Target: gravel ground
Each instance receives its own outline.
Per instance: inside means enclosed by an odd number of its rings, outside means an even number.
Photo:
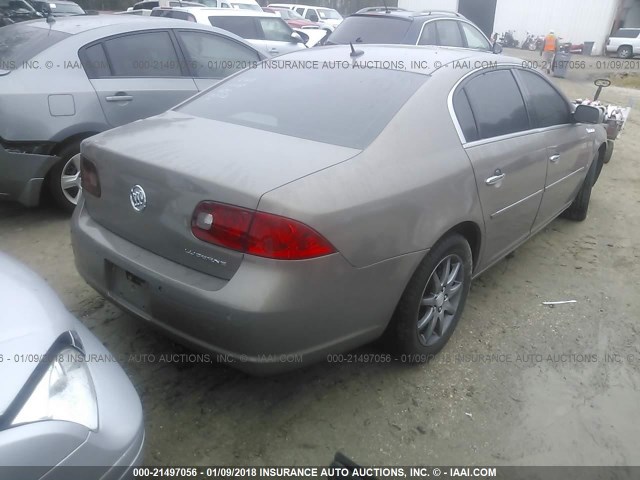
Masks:
[[[640,274],[640,117],[632,116],[592,195],[589,218],[583,223],[558,220],[474,282],[460,326],[440,356],[426,365],[342,363],[320,364],[278,377],[254,378],[220,365],[160,362],[159,355],[182,350],[145,324],[104,301],[76,274],[70,245],[68,218],[48,207],[28,210],[13,204],[0,204],[0,248],[31,266],[49,282],[66,304],[117,356],[155,354],[156,362],[133,359],[122,363],[141,396],[146,414],[146,461],[150,464],[305,464],[326,465],[339,449],[362,464],[640,465],[638,405],[640,400],[639,296]],[[594,88],[587,83],[559,79],[558,84],[572,97],[592,95]],[[610,87],[603,99],[626,104],[640,92]],[[541,305],[541,301],[570,299],[578,302],[553,308]],[[373,345],[360,352],[380,352]]]

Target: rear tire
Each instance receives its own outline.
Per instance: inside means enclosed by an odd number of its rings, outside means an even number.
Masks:
[[[592,162],[591,166],[582,186],[573,202],[561,215],[562,217],[576,221],[582,221],[586,219],[588,211],[592,188],[597,178],[598,164],[602,165],[597,154]]]
[[[59,160],[50,171],[48,177],[48,185],[53,198],[56,204],[63,210],[69,213],[73,212],[80,196],[81,189],[80,187],[79,162],[73,157],[80,153],[80,143],[76,142],[64,147],[58,154]],[[75,185],[72,184],[75,180]]]
[[[618,50],[618,57],[624,59],[628,59],[633,57],[633,48],[630,46],[621,46]]]
[[[416,269],[397,306],[387,331],[388,339],[393,349],[400,353],[410,355],[405,359],[410,363],[423,363],[442,349],[448,341],[457,325],[465,305],[471,281],[472,255],[468,242],[460,234],[450,234],[441,239],[431,250]]]

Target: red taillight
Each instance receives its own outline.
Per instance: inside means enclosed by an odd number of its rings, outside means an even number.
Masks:
[[[295,220],[271,214],[213,202],[202,202],[195,209],[191,223],[193,235],[203,241],[246,253],[269,258],[287,260],[302,260],[327,255],[335,252],[334,247],[316,231]]]
[[[81,180],[81,184],[83,191],[99,198],[101,195],[101,188],[97,169],[94,163],[82,156],[81,157],[80,170]]]

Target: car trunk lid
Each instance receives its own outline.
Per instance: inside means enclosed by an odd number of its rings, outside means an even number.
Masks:
[[[81,154],[96,164],[100,180],[101,192],[100,199],[85,193],[86,206],[92,218],[110,231],[151,252],[199,271],[226,279],[231,279],[242,259],[242,253],[209,244],[194,237],[191,231],[191,219],[195,208],[201,201],[210,200],[255,210],[262,195],[280,186],[350,158],[361,150],[312,141],[170,111],[164,114],[103,133],[83,143]],[[138,212],[132,204],[132,189],[139,196],[142,188],[147,205]]]

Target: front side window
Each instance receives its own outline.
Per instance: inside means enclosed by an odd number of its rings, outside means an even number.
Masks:
[[[534,123],[535,127],[542,128],[557,125],[561,125],[571,123],[571,115],[569,107],[564,99],[556,90],[537,74],[519,69],[519,74],[525,87],[534,119]]]
[[[256,52],[232,40],[216,35],[198,32],[180,31],[177,34],[182,44],[185,55],[192,70],[192,76],[200,78],[223,78],[258,61],[259,57]]]
[[[258,30],[254,17],[249,17],[217,16],[208,17],[213,26],[218,27],[231,32],[245,39],[262,39],[262,35]]]
[[[468,48],[486,50],[491,51],[491,45],[484,36],[478,29],[473,26],[463,22],[460,24],[464,33],[466,40]]]
[[[508,70],[498,70],[478,75],[470,80],[464,87],[464,91],[467,97],[478,128],[478,139],[485,139],[528,130],[530,126],[526,109],[522,95],[512,73]]]
[[[442,46],[459,47],[464,47],[464,45],[458,22],[450,20],[437,21],[438,45]]]
[[[288,25],[280,18],[268,18],[259,18],[258,20],[262,28],[265,40],[285,42],[291,42],[291,37],[292,31]]]
[[[124,77],[177,77],[182,75],[176,52],[168,32],[148,32],[117,37],[103,42],[111,67],[113,76]]]

